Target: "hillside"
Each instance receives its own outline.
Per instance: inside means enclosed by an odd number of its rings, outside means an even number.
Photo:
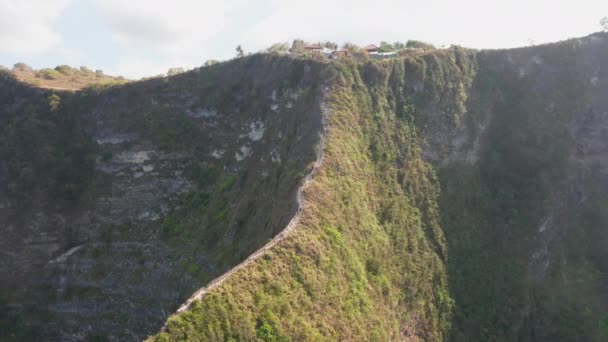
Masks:
[[[79,90],[89,86],[98,85],[102,85],[123,84],[129,81],[119,75],[118,77],[106,75],[100,70],[94,71],[85,67],[75,68],[65,65],[58,66],[53,69],[48,68],[44,69],[36,70],[22,63],[17,63],[11,71],[15,78],[23,82],[38,87],[59,90]]]
[[[236,273],[187,311],[171,318],[163,332],[151,340],[262,340],[266,341],[309,340],[394,340],[603,341],[606,337],[606,250],[601,247],[607,236],[604,201],[606,140],[602,132],[608,109],[604,96],[607,84],[605,73],[608,44],[605,34],[557,44],[516,50],[477,52],[458,49],[381,63],[337,64],[327,102],[329,122],[325,162],[307,193],[302,222],[289,237],[250,266]]]
[[[163,341],[605,341],[608,336],[608,220],[606,216],[608,88],[608,35],[604,33],[548,45],[497,51],[475,51],[457,47],[382,61],[339,60],[330,63],[273,55],[253,55],[167,78],[68,92],[31,88],[6,73],[0,75],[0,157],[8,162],[0,167],[0,246],[5,257],[0,266],[1,288],[6,306],[0,319],[5,337],[20,340],[40,338],[67,341],[125,341],[143,339]]]
[[[5,162],[0,170],[0,224],[3,228],[0,246],[5,256],[0,268],[2,290],[9,303],[36,332],[63,341],[108,336],[121,340],[140,338],[159,327],[168,314],[203,283],[224,272],[250,254],[284,227],[295,213],[297,187],[314,163],[321,124],[318,65],[305,61],[296,61],[268,56],[255,56],[183,75],[73,93],[32,88],[16,81],[8,73],[3,76],[0,97],[5,105],[1,108],[0,155]]]

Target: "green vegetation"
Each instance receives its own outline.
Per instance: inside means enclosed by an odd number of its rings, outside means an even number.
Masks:
[[[173,76],[181,74],[185,72],[184,68],[180,67],[176,67],[174,68],[170,68],[167,72],[167,76]]]
[[[67,65],[62,65],[58,66],[53,69],[47,68],[35,70],[23,63],[16,63],[12,70],[13,75],[20,80],[38,87],[59,89],[64,90],[78,90],[96,84],[117,84],[126,83],[126,79],[120,76],[116,77],[103,75],[101,71],[94,72],[87,67],[73,68]]]
[[[305,204],[296,230],[258,259],[238,271],[189,310],[168,319],[166,330],[149,339],[156,341],[385,341],[389,340],[460,341],[605,341],[608,337],[608,253],[605,247],[608,242],[608,194],[602,156],[573,153],[591,147],[577,145],[572,131],[589,129],[576,119],[583,114],[595,121],[590,95],[597,84],[595,58],[583,50],[584,43],[573,41],[545,47],[480,53],[457,47],[383,61],[340,60],[323,64],[271,54],[248,57],[190,72],[119,87],[95,87],[77,94],[36,91],[18,84],[5,71],[0,76],[7,93],[1,93],[0,158],[8,178],[18,180],[8,188],[12,197],[47,192],[51,198],[79,204],[92,184],[95,160],[112,161],[112,151],[96,147],[85,134],[79,113],[97,101],[107,104],[105,122],[137,135],[166,151],[194,156],[180,168],[193,186],[173,198],[170,211],[149,230],[159,234],[161,245],[175,249],[176,270],[195,287],[236,264],[268,240],[284,216],[263,216],[253,203],[264,187],[293,187],[309,172],[312,156],[306,155],[294,162],[284,158],[276,179],[259,181],[248,172],[223,161],[209,162],[208,144],[213,139],[197,120],[183,112],[192,108],[211,108],[227,115],[246,115],[268,111],[269,96],[277,86],[295,89],[311,78],[300,99],[308,99],[313,107],[321,89],[329,112],[324,163],[305,192]],[[266,75],[281,67],[268,89],[259,90],[262,79],[237,78],[233,83],[222,84],[227,67],[235,74],[263,67]],[[0,324],[13,326],[8,338],[22,338],[21,324],[13,312],[0,316]],[[104,225],[99,232],[100,240],[110,246],[126,227]],[[111,271],[110,263],[97,263],[91,271],[94,279],[103,279]],[[310,107],[301,108],[292,126],[301,129]],[[64,75],[92,71],[62,66],[53,71]],[[410,40],[405,46],[431,50],[430,45]],[[382,42],[382,50],[402,48],[404,44]],[[133,251],[132,257],[146,263],[143,252]],[[200,97],[180,97],[186,88]],[[535,268],[535,258],[546,262],[540,271]],[[28,100],[13,104],[16,92]],[[593,50],[608,51],[596,41]],[[192,100],[185,109],[174,104]],[[301,131],[282,140],[299,139]],[[553,221],[545,234],[539,228]],[[157,105],[160,98],[170,105]],[[255,220],[255,229],[245,225]]]
[[[380,44],[378,51],[381,52],[390,52],[405,49],[406,45],[400,42],[396,42],[392,44],[384,41],[383,40]]]
[[[58,110],[61,104],[61,99],[58,95],[54,94],[48,97],[48,101],[49,107],[52,112],[54,112]]]
[[[27,64],[22,62],[17,62],[19,63],[14,64],[13,69],[13,71],[32,71],[32,68],[28,65]]]
[[[406,92],[395,93],[392,89],[400,89],[398,83],[388,85],[383,82],[393,69],[403,69],[405,61],[400,60],[390,64],[371,63],[363,65],[347,62],[337,64],[332,77],[336,82],[326,101],[331,113],[329,118],[331,130],[327,138],[325,163],[306,195],[310,200],[303,214],[301,224],[288,238],[250,266],[236,274],[192,309],[168,320],[168,330],[155,338],[159,341],[182,340],[258,340],[262,341],[317,340],[385,340],[417,336],[427,340],[445,339],[450,328],[453,303],[447,286],[446,245],[439,224],[438,198],[439,184],[433,168],[421,159],[420,140],[412,115],[397,115],[398,104],[410,95]],[[440,70],[428,68],[424,76],[429,80],[440,75]],[[454,56],[446,55],[441,61],[448,61]]]
[[[537,234],[556,202],[568,165],[567,157],[574,146],[566,127],[576,113],[584,109],[588,83],[580,63],[581,58],[576,43],[569,42],[545,48],[544,61],[562,72],[552,75],[552,83],[538,77],[533,79],[504,71],[499,53],[480,54],[480,72],[476,78],[474,91],[480,95],[468,104],[471,117],[478,119],[491,110],[493,119],[476,166],[454,165],[441,170],[442,192],[441,210],[448,243],[450,284],[456,305],[454,330],[451,338],[458,341],[479,340],[507,341],[518,340],[549,340],[553,341],[594,340],[600,326],[601,311],[585,303],[596,302],[601,298],[595,290],[583,291],[562,283],[560,279],[577,278],[581,288],[602,286],[594,279],[597,269],[587,267],[571,268],[574,260],[566,256],[570,265],[566,268],[556,267],[549,272],[554,275],[543,281],[530,280],[530,261],[539,244]]]
[[[241,46],[242,45],[238,45],[235,50],[236,50],[237,56],[238,57],[242,57],[244,56],[244,52]]]
[[[431,50],[436,48],[432,45],[432,44],[416,40],[408,40],[405,45],[405,47],[410,48],[426,49]]]
[[[46,192],[56,200],[78,201],[92,178],[96,149],[94,143],[83,133],[77,99],[69,96],[61,98],[54,93],[46,97],[31,96],[25,105],[18,107],[2,116],[0,128],[0,155],[9,177],[16,180],[16,184],[9,189],[10,194],[24,200],[39,191]],[[9,87],[14,87],[16,91],[25,92],[23,86],[13,82]],[[11,100],[5,100],[4,104],[9,104]]]
[[[22,341],[35,340],[40,337],[30,328],[25,325],[21,317],[14,309],[7,306],[5,297],[0,296],[0,340],[7,342],[18,342]]]
[[[42,69],[38,71],[36,71],[35,76],[38,78],[42,78],[48,80],[57,80],[61,78],[61,73],[55,70],[51,69]]]
[[[285,54],[288,53],[289,49],[289,47],[288,43],[278,43],[274,44],[268,48],[267,48],[266,52],[271,53],[281,54]]]
[[[608,254],[605,250],[608,196],[591,182],[579,185],[593,193],[578,206],[560,208],[566,171],[572,167],[568,158],[574,146],[568,128],[576,114],[588,107],[588,72],[576,40],[542,48],[542,61],[549,70],[561,70],[548,76],[528,76],[511,66],[516,62],[506,60],[502,52],[473,52],[458,47],[400,60],[358,63],[346,60],[333,64],[332,87],[326,100],[330,111],[325,163],[306,194],[308,201],[299,226],[289,237],[246,268],[238,271],[189,311],[170,318],[166,330],[151,339],[159,341],[195,340],[295,340],[399,340],[510,341],[514,340],[603,341],[608,335],[607,295]],[[560,216],[559,238],[550,241],[554,254],[546,274],[530,273],[531,261],[546,238],[539,234],[539,228],[556,209]],[[450,163],[440,163],[453,155],[446,138],[461,133],[465,148],[472,150],[481,125],[488,125],[475,163],[460,158]],[[423,146],[438,162],[434,167],[421,157]],[[537,50],[516,58],[539,58]],[[431,48],[417,42],[407,47]]]

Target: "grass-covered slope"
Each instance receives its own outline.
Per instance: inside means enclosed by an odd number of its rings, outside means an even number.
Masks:
[[[457,48],[399,60],[353,64],[343,61],[332,66],[331,84],[326,97],[329,126],[324,164],[306,192],[302,221],[292,234],[260,259],[236,273],[187,311],[170,318],[164,331],[150,339],[160,341],[317,341],[453,340],[458,341],[604,341],[607,335],[607,293],[605,191],[608,183],[605,134],[608,106],[605,95],[608,88],[608,42],[604,33],[547,46],[502,51],[474,52]]]
[[[10,78],[0,78],[0,143],[0,156],[8,161],[0,165],[0,246],[7,258],[0,266],[3,296],[11,310],[27,314],[20,320],[10,313],[0,316],[0,323],[25,330],[10,330],[14,339],[29,338],[27,326],[40,326],[52,340],[128,340],[149,334],[196,289],[237,264],[283,229],[296,212],[295,192],[313,166],[324,112],[327,120],[323,163],[303,193],[303,206],[296,229],[262,255],[234,273],[186,311],[171,317],[163,330],[150,341],[605,341],[608,334],[607,200],[608,182],[608,39],[604,33],[551,45],[500,51],[473,51],[455,48],[385,61],[337,61],[331,64],[267,55],[249,56],[169,78],[59,94],[27,87]]]
[[[38,70],[34,70],[22,63],[18,63],[11,71],[14,76],[22,82],[30,84],[35,87],[62,90],[76,91],[94,85],[102,85],[123,84],[129,82],[124,77],[118,76],[118,77],[106,75],[100,70],[94,71],[86,67],[81,67],[77,69],[66,65],[62,65],[58,66],[53,69],[47,68]]]
[[[329,125],[323,165],[305,194],[306,199],[301,223],[289,237],[252,265],[238,272],[191,309],[170,319],[165,330],[155,340],[193,340],[208,341],[241,340],[283,341],[294,340],[396,340],[409,339],[442,340],[448,336],[454,302],[450,297],[446,267],[447,247],[440,225],[439,206],[439,183],[433,167],[421,158],[421,137],[417,130],[413,101],[441,107],[455,105],[450,99],[411,97],[419,81],[424,86],[457,86],[469,77],[471,53],[452,51],[443,54],[385,63],[352,64],[348,63],[335,65],[331,88],[326,99]]]

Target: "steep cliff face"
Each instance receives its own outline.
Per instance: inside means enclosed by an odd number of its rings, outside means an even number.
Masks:
[[[380,62],[334,64],[327,99],[329,126],[324,163],[306,194],[302,221],[291,235],[254,263],[238,271],[189,310],[169,319],[165,330],[153,340],[429,340],[548,340],[605,340],[607,331],[605,243],[608,232],[605,215],[605,136],[608,40],[605,34],[599,34],[552,45],[504,51],[471,51],[457,48],[416,57]]]
[[[192,306],[169,319],[160,333],[149,340],[238,341],[394,340],[603,341],[608,337],[607,194],[608,36],[597,35],[544,46],[498,51],[474,51],[456,47],[393,60],[360,62],[345,60],[324,64],[282,57],[252,56],[175,77],[52,97],[3,77],[0,91],[2,127],[0,157],[11,162],[0,167],[0,211],[3,289],[12,312],[24,313],[24,324],[59,333],[51,339],[84,340],[88,338],[137,339],[158,330],[164,318],[197,289],[239,263],[281,231],[300,209],[289,230],[209,289],[198,291]],[[301,207],[294,201],[305,176],[315,175],[301,190]],[[18,326],[13,319],[0,316],[0,321]],[[317,152],[323,140],[322,164]]]
[[[450,258],[448,267],[456,306],[454,340],[605,340],[606,328],[606,249],[602,245],[608,233],[604,213],[606,136],[604,130],[608,104],[606,100],[608,41],[604,33],[552,45],[478,54],[479,70],[474,87],[479,100],[469,103],[468,108],[474,120],[487,122],[477,164],[468,166],[458,162],[440,169],[443,190],[442,211]]]
[[[296,212],[296,190],[314,163],[321,124],[319,63],[266,56],[254,56],[166,79],[158,79],[121,86],[54,95],[19,84],[6,75],[2,77],[1,154],[3,162],[0,173],[0,223],[2,227],[0,274],[2,291],[12,313],[21,315],[25,326],[51,340],[84,340],[92,338],[135,340],[160,327],[164,319],[197,288],[242,260],[282,229]]]

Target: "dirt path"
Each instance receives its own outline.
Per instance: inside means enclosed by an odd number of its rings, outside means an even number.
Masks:
[[[263,255],[267,251],[281,241],[296,227],[299,222],[303,206],[303,192],[310,184],[314,176],[323,163],[325,136],[327,128],[327,110],[322,103],[322,129],[319,146],[317,149],[317,158],[311,172],[306,176],[302,185],[298,188],[296,198],[298,208],[296,213],[285,228],[266,244],[255,252],[242,262],[234,267],[230,270],[217,278],[211,281],[207,286],[202,288],[197,291],[183,304],[177,309],[176,314],[187,310],[195,300],[200,300],[211,291],[220,285],[233,274],[251,263]]]

